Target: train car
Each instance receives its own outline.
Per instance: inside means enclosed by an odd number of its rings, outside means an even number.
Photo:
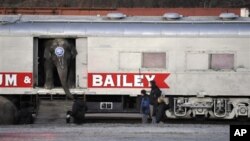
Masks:
[[[175,13],[167,13],[162,16],[127,16],[121,13],[111,13],[104,16],[52,16],[30,15],[4,15],[0,16],[0,87],[0,95],[9,99],[17,106],[14,101],[29,101],[36,104],[39,98],[46,97],[64,96],[68,94],[84,95],[89,108],[89,112],[139,112],[140,89],[150,90],[149,81],[155,80],[170,107],[165,113],[168,118],[189,118],[202,117],[220,119],[232,119],[240,117],[250,118],[250,23],[250,19],[246,17],[240,17],[232,13],[223,13],[219,16],[205,17],[185,17]],[[53,81],[54,87],[45,87],[47,78],[45,55],[47,43],[52,40],[63,40],[70,43],[78,53],[71,61],[73,73],[73,85],[69,91],[60,83],[60,74],[53,70]],[[67,49],[62,49],[58,41],[51,55],[56,55],[59,60],[61,56],[65,56]],[[66,63],[61,60],[60,64]]]

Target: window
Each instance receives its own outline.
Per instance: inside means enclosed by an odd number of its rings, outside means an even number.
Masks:
[[[188,52],[186,56],[186,69],[189,70],[209,70],[209,69],[217,71],[220,70],[230,70],[234,69],[234,54],[230,53],[215,53],[197,52]]]
[[[121,52],[120,55],[119,64],[120,69],[134,70],[138,70],[141,66],[141,53],[131,52]]]
[[[234,54],[211,54],[210,57],[210,69],[217,70],[225,70],[234,69]]]
[[[161,52],[157,53],[143,53],[142,60],[142,67],[145,68],[166,68],[166,53],[164,52]]]
[[[186,57],[187,61],[185,62],[187,62],[186,66],[187,70],[208,70],[209,68],[209,55],[206,53],[188,53]]]

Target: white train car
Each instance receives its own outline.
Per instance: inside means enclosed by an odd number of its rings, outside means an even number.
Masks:
[[[64,92],[60,85],[50,90],[44,88],[43,55],[44,49],[43,45],[46,40],[56,38],[65,38],[73,41],[78,53],[75,60],[75,88],[70,90],[72,94],[85,95],[90,111],[107,112],[138,112],[140,89],[150,90],[149,81],[154,80],[161,89],[166,101],[172,107],[166,111],[167,118],[190,118],[201,116],[209,118],[230,119],[241,117],[250,118],[250,19],[237,16],[231,13],[224,13],[217,17],[183,17],[175,13],[166,14],[162,17],[127,17],[120,13],[112,13],[104,17],[96,16],[24,16],[20,15],[10,16],[0,16],[0,83],[0,94],[11,99],[18,97],[33,96],[37,98],[47,96],[63,96]]]

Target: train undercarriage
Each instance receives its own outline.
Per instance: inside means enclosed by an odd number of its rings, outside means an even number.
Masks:
[[[246,118],[250,118],[250,99],[245,97],[173,97],[169,98],[166,98],[166,100],[170,105],[171,108],[167,110],[166,111],[165,113],[167,118],[172,118],[176,119],[180,118],[187,119],[202,117],[209,119],[227,119]]]
[[[164,99],[169,106],[169,108],[165,111],[165,115],[167,119],[197,119],[201,118],[206,119],[211,119],[215,120],[220,119],[226,120],[235,119],[250,119],[250,99],[247,97],[215,97],[191,96],[187,97],[183,96],[169,96]],[[139,113],[139,109],[140,97],[120,96],[109,96],[111,97],[96,95],[97,96],[89,95],[83,95],[79,97],[87,100],[87,104],[89,108],[89,113]],[[60,101],[60,103],[69,102],[70,100],[64,95],[36,95],[16,96],[15,95],[6,98],[15,106],[15,111],[13,111],[17,113],[12,116],[16,116],[18,112],[23,110],[25,108],[30,112],[34,119],[35,119],[39,112],[40,101],[55,101],[53,102]],[[1,100],[2,104],[7,102],[2,100]],[[24,103],[27,105],[23,107]],[[16,124],[16,121],[12,122]],[[1,110],[6,110],[5,108]]]

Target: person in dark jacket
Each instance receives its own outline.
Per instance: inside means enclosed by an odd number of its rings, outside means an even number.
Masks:
[[[28,102],[25,102],[20,104],[20,109],[18,113],[19,117],[19,124],[32,124],[34,121],[34,119],[32,115],[32,108]]]
[[[76,97],[78,96],[74,96],[74,102],[72,106],[72,111],[71,115],[73,118],[73,122],[77,124],[81,124],[85,122],[85,114],[87,110],[87,106],[85,102],[84,101],[79,99],[79,98]]]
[[[158,104],[156,114],[156,123],[164,122],[164,120],[166,116],[165,117],[165,112],[168,108],[168,106],[164,100],[164,99],[162,96],[158,98]]]
[[[151,81],[150,82],[151,86],[150,99],[150,114],[152,121],[153,124],[157,123],[156,122],[156,112],[158,103],[157,100],[161,95],[161,91],[158,86],[157,86],[155,81],[153,80]]]
[[[150,99],[148,95],[146,94],[146,90],[142,89],[144,90],[141,90],[142,98],[141,96],[141,101],[140,112],[142,115],[142,123],[148,123],[148,119],[150,111],[150,107],[149,109],[150,103]]]

